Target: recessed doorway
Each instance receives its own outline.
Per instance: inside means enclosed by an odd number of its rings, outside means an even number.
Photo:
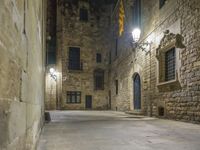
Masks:
[[[133,96],[134,100],[133,98],[134,108],[136,110],[140,110],[141,108],[141,82],[139,74],[136,74],[133,79],[133,88],[134,86],[133,90],[134,98]]]

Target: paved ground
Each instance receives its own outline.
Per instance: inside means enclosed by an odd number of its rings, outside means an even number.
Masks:
[[[38,150],[200,150],[200,125],[196,125],[192,124],[173,121],[156,119],[152,118],[133,118],[130,116],[123,113],[108,111],[55,111],[51,112],[52,122],[46,124],[43,130],[39,144]]]

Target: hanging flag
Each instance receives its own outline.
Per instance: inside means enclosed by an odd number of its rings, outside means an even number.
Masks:
[[[119,13],[119,36],[121,36],[124,30],[124,25],[125,13],[123,4],[123,0],[120,0]]]

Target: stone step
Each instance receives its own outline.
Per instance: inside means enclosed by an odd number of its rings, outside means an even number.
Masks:
[[[141,111],[131,110],[133,111],[126,111],[125,113],[127,114],[140,116],[144,116],[144,113]]]

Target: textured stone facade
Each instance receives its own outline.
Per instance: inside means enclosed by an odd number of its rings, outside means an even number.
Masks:
[[[90,6],[88,2],[84,1],[73,2],[60,0],[58,1],[57,22],[57,51],[58,49],[57,58],[57,69],[59,73],[60,71],[63,77],[59,76],[58,83],[58,92],[60,92],[59,100],[61,109],[85,109],[85,103],[86,95],[92,95],[92,109],[107,109],[109,104],[108,103],[108,68],[108,50],[110,45],[106,37],[109,30],[109,6],[98,7],[99,10],[95,10]],[[77,71],[70,70],[68,69],[69,63],[69,47],[79,47],[80,51],[81,69]],[[104,70],[104,90],[95,90],[94,83],[94,73],[95,69],[100,69]],[[81,104],[66,104],[67,95],[67,91],[81,91]],[[88,10],[88,21],[80,21],[80,8],[84,8]],[[100,53],[102,57],[102,63],[96,63],[96,53]]]
[[[48,65],[48,67],[46,69],[46,77],[45,75],[46,80],[45,83],[46,81],[45,96],[45,110],[56,110],[57,108],[57,93],[56,95],[57,90],[56,90],[57,88],[56,81],[57,83],[56,79],[53,78],[50,72],[49,73],[50,68],[55,68],[55,65]]]
[[[116,109],[116,107],[120,110],[126,111],[127,110],[134,110],[134,100],[133,78],[136,73],[140,74],[141,82],[141,97],[142,107],[141,111],[145,114],[156,116],[159,116],[159,107],[164,107],[164,117],[172,119],[195,122],[200,122],[200,68],[199,64],[200,58],[200,47],[199,43],[200,35],[200,1],[198,0],[167,0],[162,8],[160,9],[158,0],[150,0],[152,1],[144,0],[142,2],[142,16],[141,25],[142,34],[139,43],[152,42],[150,47],[139,47],[135,48],[132,44],[131,33],[133,27],[132,24],[132,12],[131,8],[133,7],[132,1],[125,1],[126,14],[125,23],[126,28],[124,34],[118,38],[118,57],[115,56],[115,48],[112,49],[111,79],[112,99],[112,109]],[[172,34],[179,35],[184,39],[183,44],[186,48],[175,45],[176,49],[176,82],[171,83],[169,82],[159,82],[159,74],[162,70],[159,70],[159,58],[156,58],[159,46],[162,42],[166,29]],[[119,79],[119,92],[117,96],[113,89],[115,89],[114,80]],[[116,17],[113,17],[112,24],[116,26]],[[113,33],[118,33],[117,28],[113,28]]]
[[[56,17],[57,11],[56,13],[57,4],[57,0],[48,0],[47,2],[46,15],[47,13],[46,24],[46,46],[47,50],[46,55],[46,72],[45,76],[46,80],[45,85],[46,86],[45,91],[45,109],[48,110],[53,110],[57,109],[57,80],[54,79],[51,74],[50,71],[51,68],[56,68],[56,40]]]
[[[0,150],[31,150],[35,148],[43,122],[44,106],[44,87],[45,55],[44,38],[45,30],[43,30],[44,24],[45,1],[37,0],[32,1],[26,0],[1,0],[0,3],[0,78],[0,143]]]
[[[57,59],[56,68],[58,75],[56,88],[57,102],[58,108],[65,109],[85,109],[85,95],[91,95],[93,99],[93,109],[105,109],[110,108],[114,110],[125,111],[135,111],[152,116],[160,116],[172,119],[194,122],[200,122],[200,65],[200,48],[199,44],[200,16],[200,4],[199,0],[166,0],[161,8],[158,0],[141,0],[141,29],[142,33],[138,45],[134,44],[131,33],[133,29],[133,15],[134,1],[130,0],[124,0],[125,16],[125,30],[121,37],[118,36],[118,22],[119,2],[114,9],[109,5],[105,5],[98,10],[92,10],[88,2],[80,0],[73,1],[67,1],[59,0],[57,3]],[[173,80],[165,81],[165,74],[166,70],[165,65],[165,54],[171,48],[175,48],[175,76]],[[69,57],[69,46],[79,47],[81,52],[81,59],[82,69],[78,71],[73,71],[68,69]],[[104,70],[104,90],[94,90],[94,70],[99,68]],[[67,91],[81,91],[81,104],[66,104],[67,95]],[[140,79],[141,93],[139,96],[141,99],[141,109],[136,109],[135,104],[135,95],[134,80],[139,74]],[[79,20],[79,12],[80,8],[85,8],[89,10],[89,18],[87,22],[83,22]],[[96,63],[96,53],[102,53],[102,63]],[[150,45],[142,45],[145,43],[150,43]],[[111,58],[111,63],[108,59]]]

